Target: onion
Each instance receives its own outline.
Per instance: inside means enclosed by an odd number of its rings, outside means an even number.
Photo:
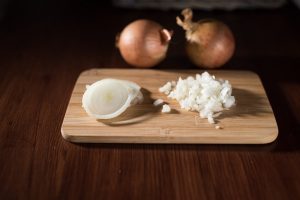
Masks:
[[[116,38],[116,45],[119,49],[121,54],[125,61],[131,65],[138,67],[151,67],[156,65],[160,62],[165,58],[170,40],[171,40],[172,32],[165,29],[159,24],[153,21],[144,19],[140,19],[133,22],[126,26],[120,34]]]
[[[183,28],[186,32],[187,46],[186,48],[188,56],[195,65],[207,68],[216,68],[220,67],[226,63],[232,56],[234,52],[235,48],[235,42],[234,37],[231,31],[227,25],[217,20],[213,19],[204,19],[200,21],[196,22],[192,22],[193,13],[191,9],[184,9],[181,14],[183,15],[184,19],[183,21],[178,17],[176,18],[177,24]]]
[[[198,74],[194,77],[190,76],[185,79],[179,77],[178,81],[174,85],[168,82],[163,86],[159,89],[159,91],[166,94],[169,98],[177,100],[183,110],[184,109],[190,111],[198,111],[201,118],[207,118],[209,123],[215,123],[214,118],[220,116],[223,110],[227,110],[235,105],[235,98],[232,94],[232,87],[228,80],[216,79],[216,76],[211,75],[207,72],[203,72],[202,74]],[[165,89],[170,87],[167,85],[171,86],[170,90]]]
[[[143,100],[143,96],[140,90],[140,86],[135,83],[129,81],[114,79],[103,79],[98,81],[87,87],[87,89],[84,93],[82,100],[82,105],[88,115],[97,119],[109,119],[114,118],[118,116],[124,112],[127,108],[134,104],[139,103]]]

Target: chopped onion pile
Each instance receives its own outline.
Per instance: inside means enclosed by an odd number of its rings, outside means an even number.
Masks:
[[[235,98],[232,94],[232,88],[228,80],[216,80],[215,76],[211,76],[208,72],[205,72],[201,74],[196,74],[196,78],[190,76],[185,79],[183,79],[180,77],[177,83],[171,82],[167,82],[163,87],[159,88],[159,92],[167,94],[170,99],[176,99],[179,103],[182,109],[199,112],[201,118],[207,118],[209,123],[215,123],[214,118],[220,115],[222,110],[228,109],[234,105],[235,105]]]

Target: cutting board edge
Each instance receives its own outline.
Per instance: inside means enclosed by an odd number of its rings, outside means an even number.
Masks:
[[[175,70],[169,69],[163,69],[165,70],[159,69],[152,69],[146,68],[148,69],[127,68],[89,68],[91,69],[87,69],[81,72],[78,77],[76,83],[80,77],[91,71],[107,71],[105,70],[114,71],[139,71],[141,70],[166,72],[192,72],[197,73],[206,71],[211,72],[230,72],[228,73],[234,72],[238,72],[247,74],[251,74],[257,78],[261,82],[262,82],[259,76],[256,72],[249,70],[231,70],[213,69],[186,69],[173,69]]]
[[[157,143],[162,144],[268,144],[273,142],[277,139],[278,135],[278,126],[274,127],[267,136],[261,137],[257,137],[254,139],[249,139],[248,137],[240,138],[238,142],[236,139],[212,138],[205,138],[189,137],[182,137],[150,136],[141,135],[129,136],[121,136],[123,137],[118,136],[110,135],[112,136],[102,135],[97,136],[93,135],[85,135],[84,133],[79,135],[69,134],[64,131],[64,124],[61,129],[61,134],[63,138],[67,141],[74,143],[133,143],[137,143],[153,144]]]

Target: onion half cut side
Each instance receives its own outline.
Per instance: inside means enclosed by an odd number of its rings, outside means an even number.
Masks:
[[[83,95],[82,101],[82,105],[88,115],[94,118],[99,119],[111,119],[116,117],[123,113],[128,107],[137,103],[141,103],[143,100],[143,95],[140,91],[141,87],[135,83],[130,81],[114,79],[103,79],[98,81],[87,87],[87,88]]]

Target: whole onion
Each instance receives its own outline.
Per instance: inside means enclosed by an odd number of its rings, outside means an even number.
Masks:
[[[232,56],[234,52],[235,48],[235,40],[233,35],[231,31],[227,25],[217,20],[213,19],[204,19],[200,21],[196,22],[192,21],[193,14],[191,9],[185,9],[181,12],[185,19],[183,21],[178,17],[176,18],[177,24],[183,28],[186,32],[187,46],[186,48],[188,56],[195,65],[207,68],[216,68],[220,67],[226,63]]]
[[[168,45],[171,39],[172,32],[165,29],[159,24],[153,21],[144,19],[140,19],[132,22],[124,28],[121,34],[117,35],[116,40],[116,45],[119,49],[121,54],[125,61],[131,65],[138,67],[151,67],[156,65],[164,59],[166,55],[168,49]]]

